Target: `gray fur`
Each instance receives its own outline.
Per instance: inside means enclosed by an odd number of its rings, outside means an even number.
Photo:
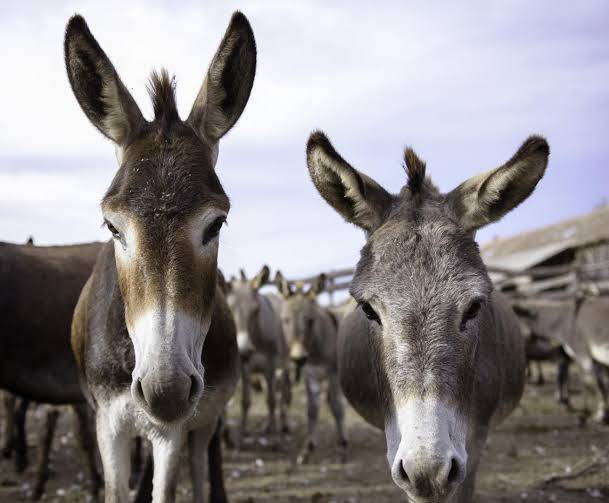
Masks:
[[[300,372],[301,367],[304,374],[308,403],[307,410],[308,428],[305,443],[298,458],[298,463],[305,463],[317,444],[316,431],[323,383],[327,383],[327,401],[335,420],[339,445],[343,450],[347,444],[344,428],[344,411],[338,378],[336,348],[337,332],[336,321],[331,313],[317,303],[316,297],[323,289],[325,278],[322,274],[305,293],[304,285],[298,283],[293,290],[279,270],[275,278],[275,283],[284,296],[281,314],[281,320],[289,351],[289,356]]]
[[[597,421],[609,424],[609,324],[607,320],[609,309],[609,297],[586,296],[576,299],[553,300],[547,299],[528,299],[515,302],[516,310],[531,313],[523,319],[532,331],[544,334],[561,344],[569,356],[573,358],[584,372],[584,381],[587,401],[592,393],[594,383],[599,396],[597,411]]]
[[[410,148],[406,151],[405,160],[410,178],[399,194],[392,195],[371,179],[357,171],[338,155],[322,132],[312,134],[307,147],[308,168],[315,186],[326,201],[348,220],[366,231],[367,239],[351,283],[350,293],[362,307],[351,311],[340,325],[338,347],[339,372],[343,391],[354,408],[370,423],[386,431],[389,460],[394,480],[414,501],[471,502],[479,456],[489,428],[503,419],[518,404],[524,385],[524,350],[517,319],[504,298],[494,291],[472,235],[480,226],[497,219],[524,200],[532,191],[544,172],[549,151],[545,140],[537,137],[529,139],[512,159],[501,167],[467,181],[449,194],[442,194],[425,175],[425,165]],[[444,451],[433,454],[434,445],[424,445],[415,453],[403,444],[404,435],[429,425],[399,419],[398,413],[410,407],[429,407],[438,403],[457,418],[449,427],[464,431],[466,460]],[[449,420],[435,416],[432,421]]]
[[[241,407],[241,433],[247,430],[248,411],[251,404],[250,392],[252,372],[259,372],[264,375],[267,385],[268,424],[266,430],[273,434],[277,432],[275,408],[277,385],[280,392],[280,427],[283,432],[288,431],[287,413],[290,400],[290,387],[286,344],[280,319],[281,301],[275,294],[262,295],[258,290],[268,281],[269,268],[265,265],[255,278],[248,280],[243,270],[241,274],[241,279],[232,281],[228,290],[227,300],[236,323],[238,343],[241,359],[242,400]]]

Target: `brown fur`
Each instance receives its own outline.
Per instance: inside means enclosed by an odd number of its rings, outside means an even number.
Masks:
[[[129,490],[124,467],[128,462],[125,439],[138,433],[152,440],[155,462],[153,497],[165,500],[175,499],[179,458],[183,443],[188,439],[194,499],[202,500],[205,475],[203,453],[215,429],[219,415],[233,391],[237,377],[237,349],[234,324],[217,277],[218,233],[231,206],[214,170],[220,138],[237,122],[248,100],[255,76],[256,48],[251,28],[245,16],[237,12],[232,18],[187,121],[182,121],[177,112],[174,81],[165,70],[151,76],[149,91],[153,103],[154,121],[147,122],[81,16],[74,16],[67,25],[64,48],[66,67],[73,91],[87,118],[117,145],[120,166],[101,203],[105,221],[114,238],[104,248],[77,305],[72,326],[72,345],[79,364],[83,388],[97,413],[99,443],[106,477],[106,499],[110,501],[126,499]]]

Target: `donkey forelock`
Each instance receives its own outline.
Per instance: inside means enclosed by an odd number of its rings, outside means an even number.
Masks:
[[[179,120],[175,92],[176,84],[174,75],[170,77],[166,69],[162,68],[160,73],[153,71],[151,74],[148,87],[148,92],[153,104],[154,117],[154,121],[158,123],[161,131],[167,130],[174,122]]]

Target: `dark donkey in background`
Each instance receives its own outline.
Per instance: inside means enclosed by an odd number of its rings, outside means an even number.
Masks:
[[[22,397],[22,405],[15,417],[15,426],[8,426],[8,434],[12,435],[14,427],[20,431],[15,445],[18,468],[25,468],[25,414],[29,400],[50,404],[73,404],[79,421],[82,443],[88,454],[89,467],[92,479],[92,493],[96,493],[101,482],[95,466],[95,444],[88,422],[86,401],[80,388],[76,365],[70,344],[70,327],[74,308],[81,290],[92,270],[97,256],[102,247],[101,242],[78,245],[42,247],[4,243],[0,243],[0,364],[0,388]],[[48,456],[56,413],[47,415],[48,423],[40,450],[36,479],[32,497],[37,498],[41,495],[47,474]]]
[[[151,441],[154,464],[152,500],[156,503],[175,501],[180,454],[188,440],[194,500],[204,501],[206,449],[220,415],[234,390],[238,376],[238,355],[234,323],[217,279],[218,236],[231,205],[214,170],[220,140],[238,120],[249,98],[256,68],[256,47],[249,21],[240,13],[234,14],[186,122],[178,117],[173,84],[166,71],[152,75],[150,89],[155,119],[148,123],[80,15],[70,19],[65,38],[65,60],[70,83],[78,101],[89,120],[116,145],[120,167],[101,203],[104,219],[113,239],[102,251],[76,307],[72,328],[72,343],[86,395],[96,410],[97,436],[104,469],[106,502],[126,502],[129,496],[129,438],[140,435]]]
[[[366,230],[367,236],[349,291],[359,304],[340,324],[338,347],[339,370],[343,391],[360,416],[386,433],[387,457],[395,483],[404,490],[412,502],[472,502],[477,465],[490,427],[505,418],[519,402],[524,386],[525,355],[517,320],[505,298],[494,291],[474,238],[475,230],[501,217],[529,196],[544,173],[550,151],[545,139],[532,136],[505,165],[470,179],[448,194],[442,194],[426,176],[425,165],[410,148],[404,153],[409,182],[397,195],[390,194],[371,178],[359,172],[342,159],[324,135],[318,132],[310,137],[307,148],[308,169],[316,187],[325,200],[347,220]]]

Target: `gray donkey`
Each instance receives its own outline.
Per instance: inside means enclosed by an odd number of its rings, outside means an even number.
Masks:
[[[347,442],[344,431],[344,412],[338,376],[336,345],[337,337],[337,323],[333,315],[317,303],[316,298],[323,291],[325,284],[325,275],[320,275],[306,293],[302,283],[297,283],[295,290],[285,279],[279,270],[275,278],[275,284],[284,298],[281,313],[281,319],[289,350],[289,357],[296,366],[298,372],[303,368],[308,402],[307,418],[308,422],[307,437],[297,459],[298,464],[306,463],[310,454],[317,447],[316,431],[322,385],[327,380],[327,401],[336,422],[339,446],[343,455]]]
[[[227,301],[235,319],[241,366],[242,396],[241,405],[241,429],[242,435],[246,430],[251,397],[250,393],[252,372],[260,372],[264,375],[267,385],[267,403],[269,416],[266,431],[274,435],[277,431],[275,407],[276,403],[277,383],[280,391],[280,426],[282,434],[288,432],[287,414],[290,401],[290,385],[287,355],[287,348],[280,319],[281,299],[273,294],[262,295],[258,290],[267,283],[270,273],[269,267],[265,265],[253,279],[248,280],[243,269],[240,273],[241,278],[230,282],[227,286]]]
[[[544,174],[550,149],[543,138],[531,136],[505,165],[471,179],[444,195],[426,177],[425,165],[410,148],[404,153],[408,180],[398,195],[391,194],[369,177],[357,171],[339,156],[324,134],[316,131],[307,142],[307,161],[311,178],[321,196],[347,220],[363,229],[368,235],[349,290],[359,305],[341,322],[338,346],[339,370],[342,388],[350,403],[364,419],[385,432],[389,465],[394,482],[415,502],[472,502],[477,464],[490,427],[505,418],[517,405],[524,387],[525,355],[518,322],[507,301],[494,291],[474,238],[475,230],[502,217],[528,197]]]
[[[521,318],[532,331],[545,334],[553,341],[559,344],[566,354],[575,361],[583,372],[584,396],[585,407],[582,413],[581,420],[587,419],[590,400],[597,390],[599,401],[596,416],[596,421],[609,425],[609,296],[599,296],[592,290],[582,290],[576,298],[562,299],[553,299],[541,298],[517,300],[514,304],[515,311],[520,314]]]

